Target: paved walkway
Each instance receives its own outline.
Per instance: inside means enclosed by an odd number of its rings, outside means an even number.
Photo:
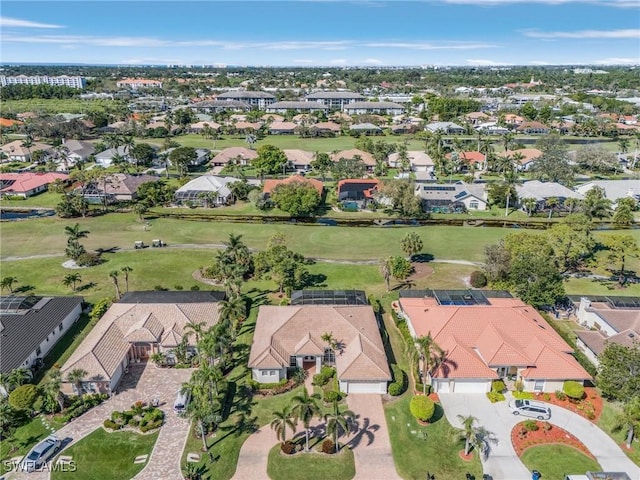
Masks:
[[[188,420],[176,418],[172,410],[175,397],[182,383],[189,380],[192,370],[188,369],[160,369],[151,364],[131,364],[129,373],[124,376],[118,387],[119,393],[63,427],[55,433],[63,442],[63,450],[74,444],[101,426],[105,419],[110,417],[112,411],[129,409],[134,402],[140,400],[149,402],[154,395],[160,397],[160,407],[165,413],[167,421],[161,430],[153,452],[145,468],[135,479],[182,479],[180,464],[182,449],[188,430]],[[47,472],[34,472],[29,474],[23,473],[12,473],[10,479],[44,480],[50,478]],[[180,447],[180,452],[176,457],[176,451]]]
[[[354,480],[369,480],[380,479],[389,480],[400,479],[395,468],[386,420],[383,409],[381,395],[377,394],[350,394],[347,398],[347,403],[350,409],[357,415],[358,429],[351,437],[347,444],[352,448],[354,454],[356,473]]]
[[[478,423],[496,435],[498,441],[497,445],[491,445],[491,452],[483,464],[484,473],[490,475],[495,480],[529,480],[532,476],[517,456],[510,440],[510,432],[516,424],[526,419],[520,416],[514,416],[509,409],[507,402],[490,403],[485,394],[439,394],[447,418],[453,426],[460,428],[462,424],[456,415],[472,415],[478,419]],[[551,406],[552,414],[549,422],[566,430],[581,440],[599,462],[604,471],[626,471],[633,479],[640,478],[640,468],[631,461],[611,438],[594,424],[579,415],[557,406]],[[507,393],[507,400],[512,399],[511,395]]]

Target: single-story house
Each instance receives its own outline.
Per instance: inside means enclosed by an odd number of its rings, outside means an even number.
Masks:
[[[214,156],[211,162],[212,166],[225,166],[230,163],[235,163],[242,166],[249,165],[252,160],[258,157],[257,151],[242,147],[230,147],[224,149]]]
[[[489,122],[493,120],[492,117],[484,112],[471,112],[464,115],[464,119],[469,123],[473,125],[477,125]]]
[[[32,154],[36,151],[50,152],[53,147],[50,145],[38,142],[34,142],[28,147],[24,146],[24,140],[15,140],[1,146],[0,149],[10,161],[21,162],[27,162],[32,160]]]
[[[561,206],[567,198],[571,198],[579,200],[584,199],[583,195],[556,182],[543,182],[536,180],[530,180],[520,185],[516,185],[516,191],[518,196],[521,201],[527,198],[532,198],[536,200],[536,209],[544,209],[549,198],[556,198]]]
[[[516,132],[526,134],[547,134],[551,131],[549,127],[539,122],[531,121],[533,122],[523,122],[516,128]]]
[[[159,177],[145,174],[139,175],[133,175],[120,173],[116,173],[106,177],[102,180],[94,182],[85,189],[83,196],[91,203],[103,203],[106,196],[109,204],[116,201],[132,201],[136,199],[138,187],[142,184],[148,182],[155,182],[159,180]]]
[[[375,195],[379,192],[380,181],[376,179],[345,179],[339,181],[337,185],[337,193],[338,201],[342,202],[343,206],[348,207],[365,208],[367,205],[375,200]]]
[[[175,197],[176,203],[181,204],[189,202],[194,205],[227,205],[231,203],[235,200],[232,192],[229,187],[229,184],[240,181],[233,177],[222,177],[210,175],[203,175],[192,180],[179,188],[175,193]]]
[[[199,166],[209,162],[210,160],[211,150],[204,148],[198,148],[194,150],[196,155],[195,159],[188,164],[194,166]],[[158,153],[159,156],[163,156],[166,155],[168,159],[170,154],[177,147],[173,147]],[[171,165],[171,160],[168,160],[169,165]]]
[[[397,135],[407,134],[411,134],[415,133],[420,130],[419,126],[412,123],[402,123],[400,124],[395,124],[390,127],[391,133]]]
[[[478,151],[465,151],[461,152],[452,152],[445,155],[446,159],[453,159],[455,154],[460,164],[460,169],[465,170],[472,165],[479,170],[484,170],[487,168],[486,155]]]
[[[400,291],[399,305],[400,313],[406,320],[411,335],[415,338],[431,335],[437,345],[445,351],[444,361],[431,371],[426,380],[437,393],[483,393],[491,391],[491,381],[499,379],[523,382],[525,391],[552,392],[562,389],[564,381],[571,380],[582,382],[592,378],[575,359],[571,348],[532,306],[528,305],[504,292],[472,290],[429,290],[425,291]]]
[[[123,161],[130,162],[131,160],[129,153],[129,147],[124,146],[120,146],[116,148],[118,149],[110,148],[99,153],[95,155],[96,164],[106,168],[110,166],[113,162],[114,157],[118,155],[122,157]]]
[[[260,119],[265,122],[281,122],[285,121],[285,118],[281,115],[270,113],[268,113],[261,116]]]
[[[518,125],[522,124],[525,120],[523,117],[515,114],[507,114],[505,115],[504,116],[504,123],[510,125]]]
[[[0,173],[0,195],[20,196],[26,198],[37,194],[47,190],[49,185],[59,180],[65,183],[69,182],[69,175],[63,173],[51,172],[44,173],[28,172],[23,173]]]
[[[64,140],[63,145],[68,151],[67,157],[70,166],[87,160],[91,155],[95,153],[95,149],[93,144],[89,142],[73,139],[68,140]]]
[[[212,327],[219,321],[219,302],[225,298],[224,292],[204,291],[144,291],[127,293],[109,308],[61,368],[63,381],[62,390],[66,393],[96,392],[112,394],[130,363],[148,362],[153,353],[164,353],[168,359],[175,359],[172,352],[185,338],[190,349],[195,349],[195,338],[184,330],[187,325],[202,323],[205,329]],[[80,385],[80,392],[75,392],[76,386],[66,381],[69,373],[77,368],[88,372]]]
[[[438,131],[448,135],[457,135],[466,133],[466,128],[463,127],[452,122],[434,122],[426,125],[425,130],[429,131],[434,133]]]
[[[283,151],[291,167],[296,170],[308,171],[311,170],[311,163],[314,159],[314,153],[307,151],[296,149],[284,149]]]
[[[268,130],[269,134],[273,135],[286,134],[294,134],[298,125],[292,122],[273,122],[269,125]]]
[[[339,124],[332,122],[320,122],[308,127],[311,133],[317,136],[334,136],[340,134],[341,130],[341,126]]]
[[[621,198],[632,198],[639,202],[640,202],[640,181],[636,180],[594,180],[575,187],[576,191],[583,195],[596,186],[601,188],[605,191],[605,196],[615,206]]]
[[[221,125],[215,122],[211,121],[202,121],[191,124],[188,128],[187,131],[190,133],[202,134],[207,128],[209,128],[217,132],[221,127]]]
[[[489,135],[500,135],[505,134],[511,131],[507,128],[500,126],[497,122],[493,121],[493,122],[480,123],[475,126],[475,130]]]
[[[43,359],[47,354],[65,334],[80,316],[82,308],[83,298],[79,296],[61,296],[57,297],[0,295],[0,332],[1,336],[0,361],[0,373],[7,374],[13,370],[21,367],[30,368],[38,358]]]
[[[254,380],[263,383],[274,383],[286,378],[288,369],[295,367],[304,368],[311,375],[318,373],[324,364],[336,367],[340,391],[351,394],[362,393],[386,394],[387,383],[392,379],[375,314],[371,306],[357,305],[292,305],[288,306],[263,306],[259,308],[248,364]],[[329,332],[335,340],[332,345],[321,338]]]
[[[627,346],[631,346],[640,342],[640,297],[626,297],[608,296],[606,297],[581,297],[576,314],[578,323],[590,329],[586,331],[580,330],[576,331],[577,338],[576,345],[594,365],[599,366],[598,357],[602,354],[608,344],[619,344]]]
[[[371,123],[363,123],[359,124],[354,124],[349,127],[350,132],[353,132],[366,135],[382,135],[384,131],[380,127]]]
[[[306,178],[300,175],[293,175],[289,177],[284,179],[265,179],[263,186],[263,193],[270,195],[277,186],[295,183],[305,184],[310,185],[315,188],[318,192],[320,196],[322,196],[323,190],[323,183],[316,179],[310,178]]]
[[[358,149],[350,149],[337,152],[330,154],[331,160],[335,162],[339,161],[341,159],[353,159],[357,157],[361,159],[364,163],[368,171],[372,171],[376,164],[376,162],[372,154],[362,150]]]
[[[434,182],[416,183],[416,195],[420,197],[424,211],[434,213],[449,213],[453,212],[460,213],[471,210],[486,210],[488,205],[485,184],[469,184],[462,182],[458,182],[451,184],[438,184]]]
[[[423,151],[409,151],[407,152],[410,164],[412,172],[433,172],[435,163],[429,155]],[[399,154],[396,152],[390,154],[388,160],[389,166],[396,169],[399,165]]]
[[[516,162],[516,166],[519,171],[528,171],[534,164],[536,160],[542,156],[542,151],[536,148],[523,148],[525,149],[512,150],[508,150],[498,154],[499,156],[504,157],[508,157],[512,159]]]

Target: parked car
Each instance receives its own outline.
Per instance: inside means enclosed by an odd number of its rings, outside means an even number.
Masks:
[[[539,420],[548,420],[551,416],[551,410],[545,403],[531,400],[525,400],[516,400],[509,403],[509,407],[514,415],[522,415],[536,418]]]
[[[39,468],[51,459],[59,450],[61,446],[61,442],[56,435],[50,435],[34,447],[23,459],[20,464],[20,470],[27,472],[32,472]]]

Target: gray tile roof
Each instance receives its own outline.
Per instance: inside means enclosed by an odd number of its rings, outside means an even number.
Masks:
[[[244,98],[251,99],[257,98],[272,99],[277,98],[272,94],[266,92],[256,91],[231,91],[222,93],[217,96],[218,99],[240,99]]]
[[[306,110],[328,110],[328,107],[322,104],[314,102],[302,101],[282,101],[278,102],[275,102],[269,105],[266,109],[273,110],[277,109]]]
[[[309,100],[328,99],[365,99],[365,97],[359,93],[349,92],[344,92],[328,91],[326,92],[317,92],[309,94],[305,98]]]
[[[2,326],[0,341],[0,372],[6,373],[20,366],[27,358],[57,327],[83,300],[80,296],[70,296],[68,297],[32,297],[32,301],[24,303],[24,309],[17,309],[16,313],[4,310],[0,312],[0,322]],[[51,341],[59,340],[60,335],[56,335]],[[4,303],[9,297],[0,297]],[[14,297],[18,299],[28,297]]]
[[[392,102],[381,101],[377,102],[362,102],[358,101],[349,104],[344,107],[348,110],[355,109],[403,109],[404,111],[404,106],[400,104]]]
[[[516,190],[520,198],[534,198],[539,202],[552,197],[561,198],[568,198],[583,199],[582,195],[558,183],[552,182],[541,182],[537,180],[526,181],[523,185],[516,186]]]

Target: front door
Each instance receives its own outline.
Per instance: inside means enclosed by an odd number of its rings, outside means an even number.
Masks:
[[[136,358],[140,359],[140,361],[147,361],[153,352],[151,344],[145,343],[140,344],[136,344],[135,349],[135,354]]]

